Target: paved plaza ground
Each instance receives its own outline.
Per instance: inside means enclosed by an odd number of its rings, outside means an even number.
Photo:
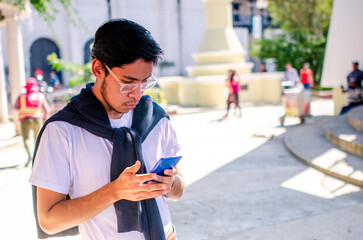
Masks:
[[[286,149],[283,143],[284,134],[300,122],[298,118],[286,118],[284,127],[280,127],[279,117],[285,113],[281,104],[261,104],[243,103],[242,118],[235,117],[232,110],[229,118],[222,120],[225,110],[221,108],[205,109],[177,108],[178,114],[172,116],[171,119],[184,150],[180,167],[187,180],[187,186],[185,194],[179,202],[169,202],[171,214],[177,230],[179,240],[244,240],[248,239],[259,240],[315,240],[356,240],[363,239],[362,221],[363,217],[363,191],[353,187],[343,193],[338,190],[346,184],[326,176],[308,167],[293,157]],[[32,209],[31,188],[28,182],[30,168],[19,167],[12,169],[0,170],[0,214],[0,239],[36,239],[35,225]],[[319,99],[312,102],[312,115],[333,115],[333,103],[331,99]],[[0,151],[0,161],[20,161],[27,158],[24,149],[20,146],[14,149]],[[81,239],[77,236],[56,239]],[[314,117],[306,121],[314,121]]]

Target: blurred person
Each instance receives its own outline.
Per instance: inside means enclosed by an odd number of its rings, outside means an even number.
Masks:
[[[38,229],[38,237],[71,235],[79,231],[83,239],[153,240],[176,239],[176,234],[167,205],[166,199],[178,200],[184,192],[184,180],[177,167],[164,171],[166,177],[148,173],[156,162],[163,157],[176,156],[180,149],[175,132],[166,113],[160,106],[152,102],[149,96],[142,96],[143,92],[155,86],[157,81],[152,71],[162,55],[162,50],[149,31],[137,23],[124,19],[112,19],[100,26],[96,32],[92,53],[92,72],[96,79],[95,83],[90,83],[77,95],[72,98],[66,107],[51,117],[44,125],[39,134],[30,182],[34,185],[36,190],[35,199],[37,210],[38,223],[44,232]],[[144,183],[155,179],[157,182]]]
[[[310,68],[310,67],[309,63],[305,63],[300,71],[300,81],[303,85],[306,90],[310,89],[313,85],[314,87],[313,72]]]
[[[236,113],[236,112],[237,107],[239,111],[239,115],[237,116],[242,117],[241,108],[239,104],[239,98],[240,84],[240,80],[238,76],[236,75],[236,71],[234,70],[230,70],[229,69],[228,74],[226,81],[228,88],[229,94],[227,100],[227,111],[223,118],[227,118],[229,113],[230,107],[230,106],[233,102],[235,106],[235,115]]]
[[[347,79],[347,88],[344,92],[348,92],[348,101],[349,103],[354,102],[361,102],[362,100],[362,90],[363,72],[358,68],[360,63],[356,61],[352,63],[353,71],[348,74]]]
[[[51,71],[50,76],[50,82],[51,88],[52,86],[54,90],[56,90],[60,89],[60,81],[58,77],[54,71]]]
[[[352,69],[353,67],[352,73],[351,71],[347,77],[348,89],[350,88],[353,89],[357,88],[362,89],[363,72],[360,70],[359,69],[359,62],[356,61],[352,63]]]
[[[341,88],[343,93],[347,93],[347,99],[348,105],[342,108],[341,113],[339,114],[343,114],[347,112],[353,107],[363,104],[362,90],[363,72],[358,68],[359,66],[359,62],[355,61],[352,64],[353,71],[348,74],[347,79],[347,86],[346,90],[342,85]]]
[[[266,67],[266,65],[263,61],[260,65],[259,73],[260,72],[267,72]]]
[[[24,94],[20,94],[14,106],[15,109],[18,109],[18,118],[20,122],[22,135],[25,148],[28,155],[28,160],[26,166],[29,164],[32,158],[32,148],[29,142],[29,137],[31,130],[34,137],[34,144],[35,144],[39,131],[44,120],[46,120],[50,112],[48,103],[45,97],[45,95],[39,92],[39,87],[35,78],[31,77],[27,79],[25,87],[26,91]]]
[[[35,78],[39,81],[43,81],[44,77],[44,73],[42,69],[38,68],[34,71],[34,74]]]
[[[302,84],[304,88],[304,94],[303,92],[304,98],[302,111],[302,115],[310,115],[310,111],[311,93],[311,87],[314,86],[313,73],[313,72],[310,68],[310,67],[309,63],[305,63],[300,71],[300,81]]]
[[[285,64],[284,81],[287,81],[287,84],[291,85],[289,86],[291,87],[295,87],[299,81],[300,79],[298,73],[296,69],[292,67],[291,63],[287,63]]]

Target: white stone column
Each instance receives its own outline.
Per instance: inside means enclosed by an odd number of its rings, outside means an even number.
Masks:
[[[205,5],[205,18],[206,30],[197,52],[228,50],[241,51],[244,51],[236,35],[233,30],[232,19],[232,8],[231,4],[232,0],[201,0]]]
[[[25,72],[24,57],[22,35],[20,27],[19,22],[29,17],[31,12],[29,0],[25,0],[25,9],[21,10],[16,6],[9,3],[0,2],[0,9],[5,18],[4,23],[6,24],[7,42],[8,54],[10,87],[11,95],[11,104],[13,105],[21,91],[22,86],[25,84]],[[16,127],[16,131],[19,135],[20,132],[19,123],[17,120],[17,114],[13,114],[14,122]],[[1,98],[2,104],[8,104],[7,98],[3,103]]]
[[[6,82],[4,69],[3,56],[2,47],[0,43],[0,123],[7,123],[9,118],[8,113],[8,103],[6,87]],[[4,23],[2,21],[0,24],[0,38],[1,40],[2,31]]]
[[[15,103],[16,99],[21,92],[21,88],[25,85],[25,69],[24,60],[23,45],[21,29],[19,23],[17,15],[10,17],[6,17],[7,31],[8,56],[9,60],[9,74],[11,89],[11,104]]]
[[[202,0],[205,6],[205,23],[206,29],[197,51],[193,56],[195,62],[195,66],[188,66],[187,69],[189,77],[213,75],[226,75],[229,68],[230,69],[235,69],[238,74],[251,72],[252,63],[246,63],[244,59],[245,51],[233,29],[232,14],[232,0]]]

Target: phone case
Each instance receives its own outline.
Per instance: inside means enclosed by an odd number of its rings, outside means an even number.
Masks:
[[[165,174],[163,173],[165,169],[172,169],[172,167],[175,167],[182,157],[183,156],[175,156],[177,157],[172,157],[162,158],[156,163],[150,172],[151,173],[155,173],[158,175],[165,176]],[[158,183],[158,181],[152,180],[154,182]],[[146,184],[149,182],[145,182],[142,184]]]
[[[163,173],[165,169],[172,169],[172,167],[175,167],[182,157],[183,156],[175,156],[177,157],[172,157],[162,158],[158,161],[150,172],[151,173],[155,173],[158,175],[165,176],[165,174]]]

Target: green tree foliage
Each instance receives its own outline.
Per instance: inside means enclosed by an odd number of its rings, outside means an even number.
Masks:
[[[274,58],[275,60],[277,70],[283,71],[286,63],[289,62],[297,69],[301,69],[304,63],[310,63],[312,69],[314,73],[314,78],[316,82],[320,79],[320,74],[322,69],[326,40],[324,37],[319,38],[313,35],[302,32],[288,32],[272,39],[263,39],[256,42],[251,48],[250,55],[260,59]]]
[[[290,62],[296,69],[301,69],[304,63],[310,63],[316,83],[319,83],[321,74],[326,42],[329,26],[332,4],[332,0],[270,0],[268,9],[273,19],[274,24],[279,26],[286,31],[284,34],[275,37],[271,39],[264,39],[254,42],[251,48],[251,56],[261,59],[272,58],[276,59],[277,70],[283,71],[285,63]]]
[[[48,61],[54,70],[58,71],[62,71],[69,72],[71,75],[69,86],[74,87],[90,82],[94,80],[93,77],[91,69],[91,62],[90,62],[86,64],[77,64],[69,62],[66,62],[58,58],[58,57],[55,52],[47,56]]]
[[[274,23],[289,31],[296,32],[302,31],[314,35],[318,37],[327,36],[330,20],[331,11],[332,5],[333,0],[270,0],[268,9],[270,13]]]
[[[55,1],[49,0],[30,0],[30,4],[34,7],[36,11],[42,19],[43,19],[50,29],[52,29],[51,24],[52,21],[54,21],[56,16],[59,12],[59,10],[54,6],[54,2],[56,2],[60,3],[68,15],[73,24],[78,27],[82,27],[85,28],[84,24],[83,23],[79,17],[77,10],[73,7],[73,0],[59,0]],[[25,9],[25,7],[26,1],[22,0],[0,0],[0,2],[4,2],[12,5],[17,6],[21,9]],[[2,16],[0,11],[0,20]]]
[[[50,22],[55,20],[55,16],[59,11],[55,8],[53,2],[52,4],[52,0],[30,0],[31,3],[34,7],[38,13],[45,21],[50,26]],[[58,1],[63,7],[67,13],[74,25],[77,25],[78,22],[81,22],[77,11],[73,6],[73,1],[71,0],[58,0]]]

